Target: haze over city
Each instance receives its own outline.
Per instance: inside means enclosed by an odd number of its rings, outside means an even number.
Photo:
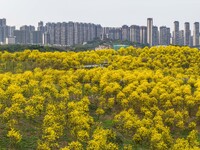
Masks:
[[[103,0],[99,1],[95,0],[83,0],[85,1],[77,0],[41,0],[43,1],[37,0],[32,1],[24,0],[17,1],[9,0],[0,0],[1,5],[0,14],[0,18],[7,18],[7,25],[14,25],[18,28],[23,25],[35,25],[41,20],[45,22],[61,22],[65,21],[86,22],[90,22],[104,26],[115,27],[121,26],[125,24],[130,25],[134,24],[141,25],[146,25],[146,18],[150,17],[154,18],[154,24],[158,26],[166,25],[171,28],[173,27],[173,22],[176,20],[180,21],[180,28],[183,28],[184,22],[188,22],[192,23],[200,21],[200,17],[198,15],[200,0],[175,0],[177,1],[171,0],[166,1],[160,0],[140,0],[136,1],[130,0]]]

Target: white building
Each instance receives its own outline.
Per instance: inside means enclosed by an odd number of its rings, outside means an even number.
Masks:
[[[15,37],[8,37],[10,38],[6,38],[6,40],[5,44],[15,44]]]

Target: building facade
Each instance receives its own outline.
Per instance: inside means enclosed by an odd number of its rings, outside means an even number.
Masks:
[[[174,26],[173,39],[173,44],[175,45],[179,45],[179,22],[177,21],[174,22]]]
[[[140,43],[145,44],[147,44],[147,27],[145,26],[141,26],[140,29]]]
[[[159,44],[159,31],[157,26],[153,26],[152,37],[152,46],[160,45]]]
[[[169,28],[165,26],[161,26],[160,28],[159,37],[159,45],[169,45],[170,43],[171,34],[170,33],[170,28]]]
[[[130,29],[127,25],[123,25],[122,28],[122,41],[130,41]]]
[[[193,39],[193,46],[199,46],[199,22],[195,22],[194,25]]]
[[[191,46],[190,39],[191,37],[190,24],[189,22],[185,22],[184,27],[184,45],[189,46]]]
[[[147,42],[151,47],[153,44],[153,18],[148,18],[147,21]]]
[[[131,42],[140,43],[140,26],[136,25],[132,25],[131,27],[130,25],[130,40]]]
[[[184,46],[184,30],[180,30],[179,33],[179,44],[180,46]]]

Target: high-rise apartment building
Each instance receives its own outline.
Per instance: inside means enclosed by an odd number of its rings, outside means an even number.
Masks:
[[[199,22],[195,22],[194,25],[193,39],[193,46],[199,46]]]
[[[35,31],[35,27],[30,25],[31,26],[23,25],[25,26],[21,26],[20,29],[21,30],[16,30],[14,31],[14,35],[16,38],[15,42],[17,43],[15,44],[36,44],[38,43],[34,43],[38,41],[35,39],[38,35],[37,34],[37,33],[30,34]]]
[[[44,32],[46,33],[43,33],[43,40],[42,38],[43,42],[43,45],[49,45],[50,43],[50,34],[48,32]]]
[[[96,34],[96,38],[101,39],[102,39],[103,35],[103,29],[101,25],[96,25],[96,32],[95,30]]]
[[[59,22],[55,24],[55,43],[53,44],[60,45],[61,45],[61,23]]]
[[[16,41],[15,39],[16,44],[30,44],[30,31],[24,30],[15,30],[14,33],[15,38],[16,36]]]
[[[4,18],[2,19],[0,19],[0,43],[2,44],[6,42],[6,38],[13,37],[13,31],[15,30],[13,30],[15,27],[14,28],[6,25],[6,19]]]
[[[114,40],[115,40],[115,35],[116,29],[114,28],[109,28],[108,38]]]
[[[147,44],[147,27],[145,26],[141,26],[140,29],[140,43],[145,44]]]
[[[61,43],[61,45],[65,46],[66,44],[67,46],[67,24],[68,23],[64,22],[62,23],[61,24],[61,30],[60,28],[61,32],[60,36],[62,37],[60,37]]]
[[[47,23],[46,27],[47,25],[47,31],[49,34],[50,39],[50,43],[48,44],[53,45],[55,44],[55,28],[56,24],[54,23]]]
[[[79,38],[78,42],[79,44],[83,44],[84,40],[84,23],[80,23],[79,25],[79,29],[78,40]]]
[[[177,21],[174,22],[174,26],[173,39],[173,44],[175,45],[179,45],[179,22]]]
[[[140,43],[140,26],[136,25],[132,25],[131,27],[130,25],[130,41],[133,42]]]
[[[87,41],[91,41],[92,37],[91,36],[91,30],[92,26],[90,22],[87,27],[88,28],[87,31]]]
[[[79,25],[80,27],[79,23],[74,23],[74,42],[75,46],[77,44],[79,44],[79,38],[80,29]]]
[[[51,45],[52,43],[52,38],[50,34],[52,29],[52,23],[46,23],[45,27],[45,31],[43,37],[43,43],[46,45]],[[54,36],[53,35],[53,37],[54,37]],[[54,41],[53,40],[53,42],[54,42]]]
[[[159,45],[159,34],[158,27],[157,26],[153,26],[152,35],[152,46]]]
[[[108,38],[112,39],[113,40],[121,40],[122,36],[122,29],[120,28],[109,28],[108,31]]]
[[[179,45],[182,46],[184,45],[184,30],[180,30],[179,33]]]
[[[91,24],[90,29],[88,29],[92,32],[90,32],[91,36],[90,35],[91,39],[88,41],[91,41],[95,39],[96,37],[96,33],[95,24]]]
[[[130,39],[130,29],[127,25],[123,25],[122,28],[122,41],[129,41]]]
[[[45,31],[45,29],[43,21],[39,21],[41,22],[38,22],[38,25],[37,30],[42,32],[43,34]]]
[[[190,39],[190,46],[193,46],[193,36],[191,36]]]
[[[6,39],[5,44],[15,44],[15,37],[9,37],[7,38]]]
[[[87,42],[88,40],[88,24],[86,23],[84,23],[83,28],[83,42]]]
[[[169,28],[165,26],[161,26],[160,28],[159,37],[159,44],[162,45],[169,45],[170,43],[171,34],[170,33],[170,28]]]
[[[43,35],[42,31],[34,31],[30,32],[30,44],[38,45],[42,45],[43,43]]]
[[[14,26],[6,26],[6,37],[14,37],[14,30],[17,28]]]
[[[153,44],[153,18],[148,18],[147,21],[147,42],[151,47]]]
[[[172,44],[171,43],[171,31],[169,27],[167,27],[166,31],[167,29],[166,33],[167,31],[167,40],[166,40],[168,45]]]
[[[0,19],[0,27],[6,26],[6,19],[4,18],[2,19]]]
[[[191,46],[190,40],[191,36],[190,23],[189,22],[185,22],[184,27],[184,45]]]
[[[0,43],[1,45],[4,41],[5,33],[5,28],[4,27],[0,27]]]
[[[87,32],[87,41],[92,41],[95,37],[95,25],[90,23],[89,23],[87,27],[88,27]]]
[[[121,40],[122,34],[120,26],[119,28],[116,28],[115,31],[114,39],[117,40]]]
[[[71,46],[74,45],[74,23],[73,22],[69,22],[68,24],[67,22],[67,45]]]

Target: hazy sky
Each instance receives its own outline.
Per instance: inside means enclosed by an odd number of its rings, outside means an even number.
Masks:
[[[15,25],[18,27],[25,24],[30,25],[36,25],[41,19],[44,23],[49,22],[69,22],[67,21],[82,22],[100,24],[103,26],[115,27],[124,25],[125,24],[130,25],[134,24],[139,25],[147,25],[146,21],[148,17],[154,18],[154,25],[158,26],[165,25],[171,27],[173,26],[173,22],[176,20],[180,21],[180,27],[183,28],[183,24],[187,21],[191,23],[192,27],[194,22],[200,22],[200,0],[0,0],[0,18],[7,18],[7,25]]]

